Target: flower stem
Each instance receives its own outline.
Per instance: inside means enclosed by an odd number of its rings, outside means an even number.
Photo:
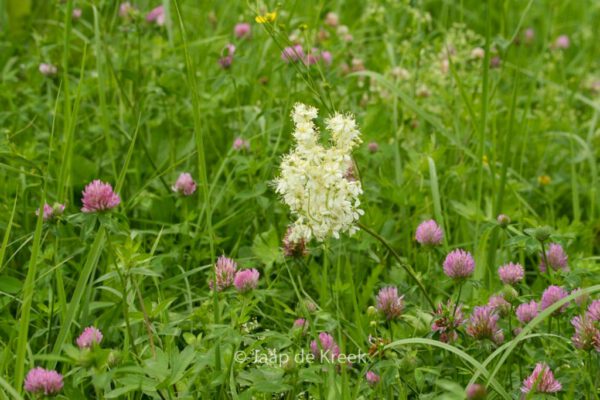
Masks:
[[[464,282],[461,282],[459,286],[459,288],[456,301],[454,307],[454,309],[451,316],[452,320],[454,321],[456,313],[460,299],[462,291],[462,288],[464,284]]]
[[[383,237],[378,234],[360,222],[358,222],[358,226],[367,233],[376,239],[381,243],[388,249],[390,253],[397,261],[400,265],[411,277],[417,284],[428,302],[433,310],[435,311],[435,305],[433,301],[429,295],[426,289],[415,273],[411,266],[403,262],[400,256]]]
[[[540,242],[542,250],[542,256],[548,273],[550,284],[552,284],[552,268],[548,262],[547,256],[545,248],[544,241],[540,241]]]

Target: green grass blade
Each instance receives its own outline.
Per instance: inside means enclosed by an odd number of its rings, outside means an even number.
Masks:
[[[123,167],[119,175],[115,188],[115,193],[120,193],[122,187],[124,183],[125,177],[134,151],[137,138],[140,126],[141,114],[138,116],[138,120],[135,131],[128,150]]]
[[[15,356],[15,377],[14,382],[21,392],[22,383],[24,378],[25,360],[28,338],[31,307],[33,298],[37,265],[41,244],[43,221],[43,212],[40,211],[37,220],[28,268],[25,282],[23,288],[23,297],[19,321],[17,345]],[[42,193],[39,207],[42,211],[45,203],[45,197],[42,191]]]
[[[16,195],[13,205],[12,211],[8,222],[6,228],[4,236],[0,250],[0,272],[2,272],[4,259],[8,245],[9,240],[12,226],[16,209],[17,201],[18,197]]]
[[[81,272],[74,291],[70,301],[65,320],[63,322],[52,350],[52,354],[60,354],[61,349],[67,338],[71,326],[76,317],[86,286],[96,267],[100,257],[105,239],[105,228],[101,226],[97,233],[83,268]],[[56,360],[49,361],[49,368],[54,368],[56,364]]]
[[[395,341],[385,346],[385,349],[394,349],[394,348],[406,345],[419,344],[441,348],[458,356],[467,364],[471,365],[478,373],[489,379],[493,388],[497,391],[499,395],[505,399],[509,399],[511,398],[497,381],[490,374],[488,370],[484,366],[471,356],[459,348],[453,346],[436,340],[421,338],[413,338],[409,339],[406,339]]]
[[[445,229],[444,218],[442,211],[441,200],[439,188],[439,184],[435,162],[431,157],[428,157],[429,172],[430,178],[430,185],[433,203],[434,210],[434,214],[436,219],[443,231],[447,233],[447,230]],[[444,233],[444,242],[447,246],[448,239],[448,235]]]
[[[4,390],[10,394],[12,399],[15,400],[23,400],[23,398],[16,389],[9,384],[1,375],[0,378],[0,385]]]

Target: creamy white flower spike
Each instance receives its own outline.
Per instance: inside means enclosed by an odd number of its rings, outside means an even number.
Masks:
[[[289,240],[308,240],[312,238],[322,241],[330,236],[339,238],[340,233],[347,233],[351,235],[358,230],[356,223],[362,214],[359,197],[362,193],[362,188],[359,180],[351,178],[347,171],[353,170],[351,151],[361,142],[360,133],[352,115],[345,115],[337,113],[326,121],[327,128],[331,131],[333,146],[326,148],[319,144],[319,135],[313,121],[318,115],[317,109],[303,104],[296,104],[291,115],[296,129],[293,133],[297,145],[282,159],[280,176],[275,180],[276,191],[290,208],[292,214],[296,219],[291,228]]]

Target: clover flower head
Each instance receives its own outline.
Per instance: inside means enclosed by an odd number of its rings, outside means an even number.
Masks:
[[[56,66],[53,65],[49,63],[41,63],[39,66],[39,72],[43,75],[47,77],[51,77],[56,75],[58,71]]]
[[[492,307],[498,314],[498,315],[502,317],[508,315],[511,310],[511,304],[501,295],[496,295],[490,297],[488,301],[488,306]]]
[[[568,296],[568,292],[560,286],[551,285],[543,292],[541,300],[541,308],[543,311],[558,301]],[[552,314],[557,315],[565,311],[568,306],[568,302],[561,307]]]
[[[527,28],[524,32],[524,37],[525,43],[530,44],[534,41],[535,37],[535,30],[532,28]]]
[[[440,341],[447,343],[452,343],[458,339],[458,329],[465,321],[461,305],[456,306],[452,300],[448,300],[447,304],[439,303],[433,316],[432,331],[439,334]]]
[[[63,387],[63,376],[56,371],[52,370],[47,370],[40,367],[36,367],[28,372],[24,382],[24,387],[26,391],[36,394],[50,396],[57,394]]]
[[[532,391],[536,393],[554,393],[562,390],[562,385],[555,379],[553,374],[548,365],[544,363],[537,363],[531,375],[524,380],[521,390],[522,393],[528,393]]]
[[[378,152],[379,150],[379,145],[377,142],[373,141],[368,143],[368,151],[373,154]]]
[[[510,224],[511,220],[510,217],[504,214],[499,214],[497,217],[497,222],[500,226],[505,228],[506,227]]]
[[[246,269],[240,270],[235,274],[234,280],[234,284],[237,290],[241,292],[247,292],[252,290],[257,287],[260,274],[256,269]]]
[[[467,387],[466,392],[466,396],[467,400],[485,400],[487,396],[487,392],[486,387],[480,384],[472,384]]]
[[[386,316],[386,320],[390,320],[398,318],[402,313],[404,306],[403,296],[398,296],[397,287],[385,287],[380,290],[377,296],[377,309]]]
[[[81,349],[87,348],[91,348],[94,344],[98,344],[103,340],[103,335],[100,330],[94,327],[95,326],[91,326],[84,329],[80,336],[76,339],[77,346]]]
[[[239,39],[249,38],[251,35],[251,24],[242,22],[235,25],[234,30],[234,35]]]
[[[150,11],[146,16],[146,21],[149,22],[154,23],[158,26],[163,26],[165,23],[165,11],[163,5],[160,5]]]
[[[449,277],[458,280],[467,278],[472,275],[475,267],[475,261],[470,253],[461,249],[457,249],[449,253],[444,261],[443,266],[444,273]]]
[[[316,340],[311,341],[310,346],[311,351],[317,360],[321,361],[325,359],[331,361],[335,360],[340,355],[340,350],[332,335],[325,332],[321,332],[318,337],[318,341]]]
[[[42,210],[43,218],[44,221],[48,221],[63,214],[64,212],[65,206],[64,204],[56,203],[52,206],[47,203],[45,203]],[[38,216],[40,212],[40,209],[38,208],[35,213],[36,216]]]
[[[82,194],[83,195],[82,200],[83,207],[81,209],[82,212],[89,213],[99,212],[109,210],[118,206],[121,201],[120,197],[114,192],[112,187],[109,183],[105,183],[99,180],[94,180],[86,186]]]
[[[305,331],[308,327],[309,322],[305,319],[303,318],[299,318],[295,320],[293,324],[293,328],[301,328]]]
[[[128,18],[133,14],[135,13],[136,9],[129,1],[120,4],[119,9],[119,16],[122,18]]]
[[[218,258],[218,259],[215,265],[215,277],[209,278],[209,285],[210,289],[213,289],[216,281],[216,291],[222,291],[233,285],[236,272],[237,268],[237,264],[233,259],[226,257],[223,255]]]
[[[499,316],[493,307],[487,306],[479,306],[474,308],[466,330],[469,335],[478,340],[489,339],[498,345],[504,341],[504,336],[502,330],[498,327],[497,323],[499,319]]]
[[[285,47],[282,51],[281,56],[282,60],[286,62],[286,63],[295,62],[302,60],[305,58],[304,50],[300,44],[295,44],[297,45]]]
[[[195,192],[197,187],[196,183],[192,177],[190,173],[181,173],[172,188],[173,191],[184,196],[191,196]]]
[[[595,300],[588,306],[587,311],[587,313],[590,319],[591,319],[596,322],[600,322],[600,300]]]
[[[416,231],[415,238],[420,245],[428,246],[432,246],[441,245],[443,238],[443,232],[437,223],[433,220],[428,220],[423,222],[418,226]]]
[[[367,371],[365,376],[368,383],[373,386],[379,383],[380,381],[380,376],[374,372],[372,371]]]
[[[326,15],[324,20],[325,24],[331,27],[337,27],[339,24],[339,16],[334,12],[328,12]]]
[[[250,149],[250,142],[244,138],[238,137],[234,140],[232,147],[233,149],[237,151],[248,150]]]
[[[511,285],[520,282],[524,277],[524,268],[520,264],[511,262],[498,268],[498,274],[502,283]]]
[[[548,248],[546,252],[546,258],[552,270],[557,271],[560,269],[564,270],[568,270],[568,257],[561,245],[556,243],[551,243]],[[547,268],[544,257],[542,255],[539,268],[542,272],[546,272]]]
[[[517,318],[521,323],[526,324],[535,318],[539,313],[539,305],[533,299],[528,303],[524,303],[519,305],[516,310],[516,314]]]
[[[592,350],[595,347],[600,349],[600,344],[597,340],[600,336],[600,331],[592,319],[586,313],[582,316],[577,316],[572,319],[571,323],[575,330],[572,340],[574,346],[579,349],[586,351]]]
[[[566,35],[561,35],[556,38],[556,39],[554,43],[554,47],[558,49],[566,49],[570,47],[570,38]]]

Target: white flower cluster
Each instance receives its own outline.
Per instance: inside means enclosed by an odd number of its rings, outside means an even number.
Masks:
[[[290,240],[309,240],[313,237],[321,242],[329,236],[339,238],[340,232],[347,232],[351,235],[359,229],[355,223],[364,212],[359,208],[360,204],[359,195],[363,194],[360,181],[354,178],[354,167],[351,155],[352,149],[362,142],[353,116],[337,113],[325,121],[327,128],[331,133],[332,145],[326,148],[319,143],[319,134],[313,122],[318,113],[317,109],[303,104],[296,104],[291,115],[296,128],[293,134],[296,144],[292,151],[282,159],[280,176],[275,180],[276,191],[290,208],[295,220],[291,227]]]

